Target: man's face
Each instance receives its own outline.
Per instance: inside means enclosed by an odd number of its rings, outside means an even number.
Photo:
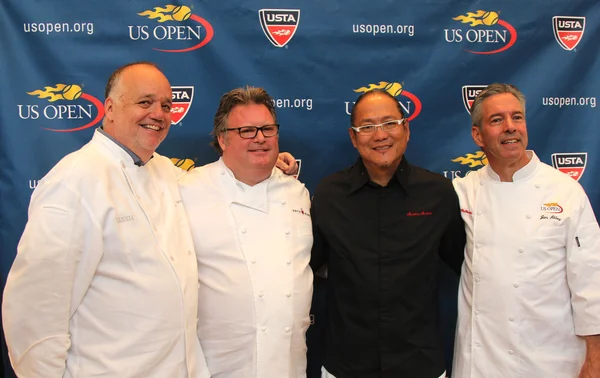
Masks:
[[[410,134],[408,121],[406,121],[389,132],[384,131],[378,127],[373,133],[369,135],[349,129],[349,133],[352,143],[359,153],[365,165],[368,169],[371,167],[388,168],[395,171],[406,149]],[[395,120],[399,120],[403,118],[394,99],[381,94],[374,94],[362,99],[356,106],[355,113],[355,126],[360,126],[378,124],[388,121]]]
[[[278,135],[266,138],[260,130],[255,137],[250,139],[243,139],[237,130],[225,132],[218,137],[220,146],[223,151],[223,159],[226,165],[231,169],[238,180],[252,185],[269,177],[279,155]],[[275,124],[275,120],[265,105],[249,104],[235,106],[230,112],[227,119],[227,128],[237,128],[245,126],[254,126],[258,127]]]
[[[117,80],[110,96],[105,102],[106,116],[107,121],[104,125],[105,130],[117,140],[138,155],[143,161],[147,161],[167,135],[169,130],[171,118],[172,94],[170,84],[164,75],[155,67],[147,65],[135,65],[125,69]]]
[[[526,150],[528,139],[525,119],[523,109],[517,98],[513,95],[509,93],[504,93],[491,96],[482,102],[482,119],[480,127],[472,126],[472,136],[475,142],[486,154],[491,165],[499,165],[508,166],[513,165],[524,166],[528,161]]]

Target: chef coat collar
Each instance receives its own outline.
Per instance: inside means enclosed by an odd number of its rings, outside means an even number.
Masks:
[[[517,171],[513,175],[513,182],[514,182],[526,179],[534,173],[540,161],[539,159],[533,150],[527,150],[526,153],[530,159],[528,163],[523,167]],[[501,181],[499,175],[494,172],[489,164],[486,168],[487,178],[492,181]]]
[[[105,136],[116,144],[124,150],[130,155],[133,160],[134,164],[137,166],[143,166],[148,162],[143,162],[140,157],[136,154],[130,149],[118,141],[112,136],[106,132],[103,128],[103,126],[101,126],[97,128],[98,132]],[[153,158],[153,155],[152,155],[148,161]]]

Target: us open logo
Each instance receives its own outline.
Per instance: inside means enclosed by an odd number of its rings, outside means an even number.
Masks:
[[[274,46],[279,47],[283,47],[290,42],[296,31],[299,23],[300,15],[300,9],[262,9],[258,11],[261,26],[265,35]]]
[[[556,40],[561,47],[566,50],[569,51],[573,50],[580,42],[585,30],[585,17],[565,16],[555,16],[553,19],[553,29]]]

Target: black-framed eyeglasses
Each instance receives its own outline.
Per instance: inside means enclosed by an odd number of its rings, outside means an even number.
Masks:
[[[255,138],[260,130],[265,138],[272,137],[278,135],[280,125],[276,123],[277,124],[270,124],[259,127],[255,126],[244,126],[237,128],[227,128],[226,131],[233,131],[237,130],[241,138],[246,139],[251,139]]]
[[[392,120],[388,121],[378,124],[371,125],[355,126],[350,127],[358,133],[365,134],[371,134],[375,132],[377,128],[381,128],[384,131],[389,132],[394,130],[400,125],[404,123],[405,119],[404,118],[397,120]]]

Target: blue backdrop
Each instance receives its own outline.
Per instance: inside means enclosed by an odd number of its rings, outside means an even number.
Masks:
[[[357,156],[348,138],[349,112],[358,94],[373,88],[384,88],[397,97],[410,118],[411,137],[407,154],[410,161],[450,178],[461,176],[488,163],[471,140],[468,107],[477,91],[490,82],[511,82],[526,93],[530,148],[536,151],[540,159],[573,176],[584,186],[595,209],[600,207],[599,163],[596,155],[600,138],[596,101],[600,91],[600,3],[596,0],[484,0],[324,1],[252,0],[168,2],[140,0],[37,1],[31,0],[3,0],[0,9],[0,40],[2,44],[0,103],[0,276],[3,282],[9,270],[26,220],[29,197],[38,180],[62,157],[86,143],[103,118],[103,90],[109,74],[120,65],[133,61],[148,60],[158,63],[172,83],[175,102],[171,132],[158,151],[187,166],[211,162],[218,158],[209,146],[212,119],[222,93],[245,84],[265,87],[274,98],[281,127],[280,149],[291,152],[302,161],[299,179],[312,191],[321,178],[352,163]],[[455,277],[446,277],[449,281],[442,308],[452,319]],[[446,325],[447,334],[452,334],[452,322]]]

